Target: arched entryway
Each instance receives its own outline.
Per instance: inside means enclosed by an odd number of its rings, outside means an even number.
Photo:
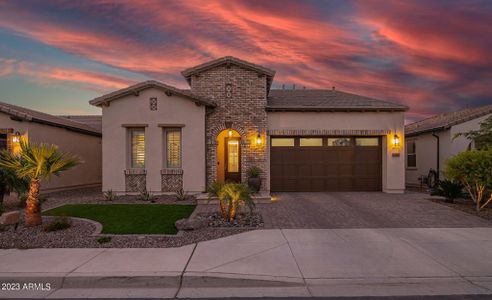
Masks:
[[[231,129],[225,129],[218,134],[217,139],[217,178],[218,182],[241,182],[241,136],[238,131]]]

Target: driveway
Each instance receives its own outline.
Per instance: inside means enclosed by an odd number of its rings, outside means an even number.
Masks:
[[[274,195],[275,199],[274,203],[258,205],[258,210],[262,213],[265,223],[265,228],[323,228],[327,229],[342,228],[407,228],[492,227],[492,222],[425,199],[427,194],[411,192],[404,194],[389,194],[377,192],[327,192],[323,193],[278,193]]]

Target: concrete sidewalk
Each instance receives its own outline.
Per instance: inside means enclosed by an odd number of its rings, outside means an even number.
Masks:
[[[53,298],[82,297],[133,297],[168,298],[172,297],[299,296],[346,296],[492,294],[492,228],[414,228],[406,229],[312,229],[259,230],[178,248],[154,249],[58,249],[0,250],[0,272],[1,282],[51,283],[50,290],[0,291],[0,297],[44,297]]]

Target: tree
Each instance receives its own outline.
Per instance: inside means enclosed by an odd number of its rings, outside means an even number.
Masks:
[[[492,147],[492,114],[484,122],[480,123],[480,128],[477,130],[472,130],[468,132],[464,133],[459,133],[455,135],[455,138],[459,136],[463,136],[470,140],[474,141],[476,149],[484,149]]]
[[[492,148],[484,150],[474,150],[462,152],[453,157],[446,162],[445,176],[448,178],[462,183],[468,193],[476,205],[477,212],[485,207],[492,202]]]
[[[5,193],[11,191],[15,191],[19,195],[23,194],[28,190],[29,186],[29,182],[27,179],[18,177],[15,172],[9,169],[3,168],[0,167],[0,206],[3,202]]]
[[[39,196],[40,180],[50,180],[53,175],[58,176],[63,172],[74,167],[81,162],[77,157],[62,152],[54,145],[29,143],[25,139],[21,139],[20,144],[20,150],[16,155],[7,151],[0,152],[0,166],[14,172],[18,177],[30,180],[29,190],[26,202],[25,213],[26,217],[25,226],[34,226],[42,224]]]

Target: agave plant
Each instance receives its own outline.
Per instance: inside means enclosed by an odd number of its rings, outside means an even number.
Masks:
[[[40,184],[40,180],[50,180],[53,175],[58,176],[64,171],[71,169],[80,163],[80,160],[75,156],[61,152],[55,145],[29,143],[25,139],[21,139],[20,144],[20,151],[15,154],[6,151],[0,152],[0,167],[13,171],[20,178],[28,179],[30,182],[28,194],[26,202],[25,212],[26,216],[25,226],[35,226],[42,224],[40,201],[39,202]]]
[[[251,189],[247,186],[243,184],[239,183],[228,183],[223,185],[218,195],[219,201],[221,204],[221,208],[227,206],[225,215],[223,210],[224,219],[232,223],[236,216],[238,207],[240,203],[246,204],[252,213],[255,206],[252,197],[252,193]]]

